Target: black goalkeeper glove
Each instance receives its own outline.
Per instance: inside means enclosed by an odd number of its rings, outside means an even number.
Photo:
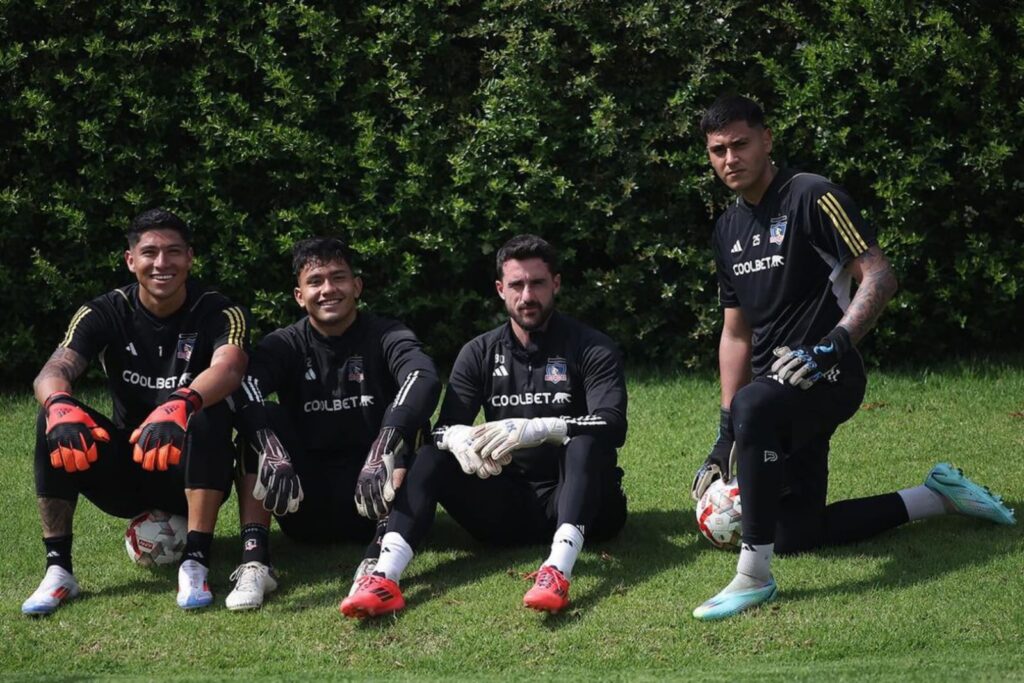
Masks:
[[[691,495],[694,501],[699,501],[709,486],[716,480],[724,477],[725,481],[731,480],[733,469],[732,461],[734,441],[734,436],[730,410],[723,408],[720,411],[720,422],[718,436],[706,460],[696,472],[691,489]]]
[[[771,366],[771,371],[776,374],[780,382],[787,382],[802,389],[808,389],[838,365],[843,356],[853,347],[848,331],[841,326],[837,326],[816,345],[810,346],[802,345],[792,349],[785,347],[776,348],[773,353],[779,358]]]
[[[394,480],[395,469],[405,469],[404,457],[406,450],[406,444],[400,432],[393,427],[383,427],[372,446],[357,480],[354,497],[357,510],[361,515],[369,519],[380,519],[388,515],[395,496],[397,486]]]
[[[293,467],[290,457],[275,433],[270,429],[260,429],[255,432],[256,442],[255,447],[259,455],[258,473],[253,492],[255,499],[263,501],[264,508],[279,516],[297,511],[304,496],[299,478]]]

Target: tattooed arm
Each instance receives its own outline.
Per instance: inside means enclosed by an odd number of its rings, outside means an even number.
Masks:
[[[73,383],[87,368],[87,360],[79,353],[69,348],[63,347],[58,347],[49,358],[33,382],[35,397],[40,404],[44,404],[47,398],[52,394],[59,391],[71,392]]]
[[[898,284],[893,268],[878,246],[872,246],[865,252],[850,262],[847,269],[858,284],[858,289],[839,324],[846,329],[853,343],[859,342],[874,326],[881,313],[897,290]]]

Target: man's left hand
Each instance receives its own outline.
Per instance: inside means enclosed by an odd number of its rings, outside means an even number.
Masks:
[[[363,516],[370,519],[381,519],[389,514],[397,490],[400,486],[405,474],[405,468],[401,467],[406,445],[402,436],[394,427],[384,427],[373,444],[358,477],[355,489],[355,502],[358,512]]]
[[[157,470],[166,471],[170,465],[178,465],[184,448],[185,437],[191,417],[202,408],[203,400],[199,393],[184,386],[171,394],[165,402],[152,411],[136,430],[130,435],[129,443],[134,444],[133,460],[148,471]]]

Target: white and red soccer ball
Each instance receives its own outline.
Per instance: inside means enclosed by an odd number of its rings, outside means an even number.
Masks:
[[[158,510],[153,510],[141,514],[130,521],[125,533],[125,544],[128,555],[136,563],[142,566],[171,565],[179,561],[184,550],[187,538],[187,521],[185,517]]]
[[[741,502],[738,482],[735,478],[727,483],[720,479],[713,482],[704,493],[696,507],[696,517],[698,526],[704,537],[718,548],[738,548],[741,540]]]

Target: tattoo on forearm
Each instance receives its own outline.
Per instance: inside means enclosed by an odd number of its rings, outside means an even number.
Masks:
[[[38,502],[44,537],[50,537],[67,535],[72,533],[72,521],[76,505],[74,501],[53,498],[39,497]]]
[[[37,387],[42,380],[54,377],[72,382],[84,372],[88,364],[85,358],[74,350],[62,347],[55,350],[39,373],[34,383]]]
[[[843,327],[847,329],[854,343],[858,342],[873,328],[882,312],[896,291],[897,283],[895,274],[891,266],[881,253],[875,253],[873,249],[860,257],[864,278],[840,322]]]

